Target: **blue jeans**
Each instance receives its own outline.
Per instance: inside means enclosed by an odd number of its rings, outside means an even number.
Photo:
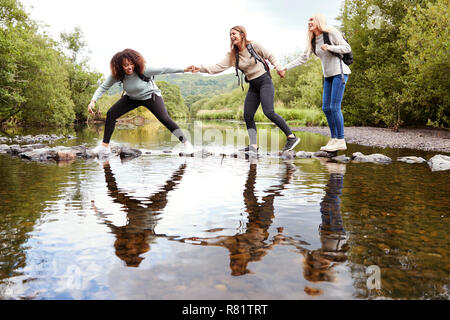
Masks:
[[[331,138],[344,139],[344,122],[343,115],[341,109],[341,105],[344,93],[346,83],[348,79],[348,75],[344,75],[345,83],[342,83],[341,76],[340,74],[331,77],[327,77],[324,79],[323,100],[323,104],[322,108],[324,113],[325,113],[330,130],[331,134]]]

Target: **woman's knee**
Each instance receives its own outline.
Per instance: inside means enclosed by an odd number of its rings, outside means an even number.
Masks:
[[[264,114],[267,118],[272,119],[278,116],[273,109],[271,110],[263,110]]]
[[[112,109],[109,109],[106,114],[106,120],[108,121],[112,121],[116,120],[117,117],[115,113]]]

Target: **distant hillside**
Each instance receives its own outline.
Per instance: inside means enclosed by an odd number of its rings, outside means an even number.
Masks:
[[[237,77],[233,74],[228,74],[217,76],[206,76],[199,74],[193,74],[187,73],[185,74],[175,74],[159,75],[155,76],[155,81],[165,81],[179,86],[181,94],[184,98],[191,96],[203,95],[209,96],[231,91],[239,86],[237,84]]]

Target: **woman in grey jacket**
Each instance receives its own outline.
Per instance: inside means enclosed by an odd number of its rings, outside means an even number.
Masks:
[[[151,77],[158,74],[175,73],[180,73],[192,71],[192,66],[185,69],[175,68],[154,68],[147,66],[142,55],[136,51],[131,49],[126,49],[115,54],[112,58],[110,64],[111,73],[103,83],[96,91],[88,107],[88,111],[92,113],[96,102],[111,86],[117,82],[122,82],[126,94],[108,110],[106,120],[103,141],[104,142],[93,150],[97,154],[101,153],[106,154],[110,153],[109,143],[114,130],[116,121],[119,117],[132,110],[140,106],[144,106],[168,129],[185,145],[187,153],[193,153],[193,148],[177,124],[171,118],[168,113],[163,101],[160,89],[155,84]]]
[[[315,14],[309,19],[308,26],[308,46],[304,53],[299,57],[284,67],[280,76],[284,76],[285,72],[306,62],[310,57],[313,52],[321,59],[324,78],[323,99],[323,103],[322,107],[327,119],[331,134],[331,138],[326,146],[321,147],[321,150],[330,152],[347,149],[344,136],[344,121],[341,109],[341,104],[343,97],[345,85],[351,72],[348,66],[337,56],[334,53],[341,55],[351,51],[351,47],[336,28],[327,26],[325,17],[321,14]],[[324,33],[326,33],[332,45],[324,43]]]

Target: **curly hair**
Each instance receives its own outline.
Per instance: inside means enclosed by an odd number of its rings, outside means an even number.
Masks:
[[[138,52],[132,49],[126,49],[117,53],[113,56],[110,63],[110,67],[112,75],[115,79],[122,82],[125,76],[125,73],[122,66],[124,59],[127,59],[134,64],[134,71],[137,73],[142,75],[144,71],[145,62],[146,62],[142,55]]]

